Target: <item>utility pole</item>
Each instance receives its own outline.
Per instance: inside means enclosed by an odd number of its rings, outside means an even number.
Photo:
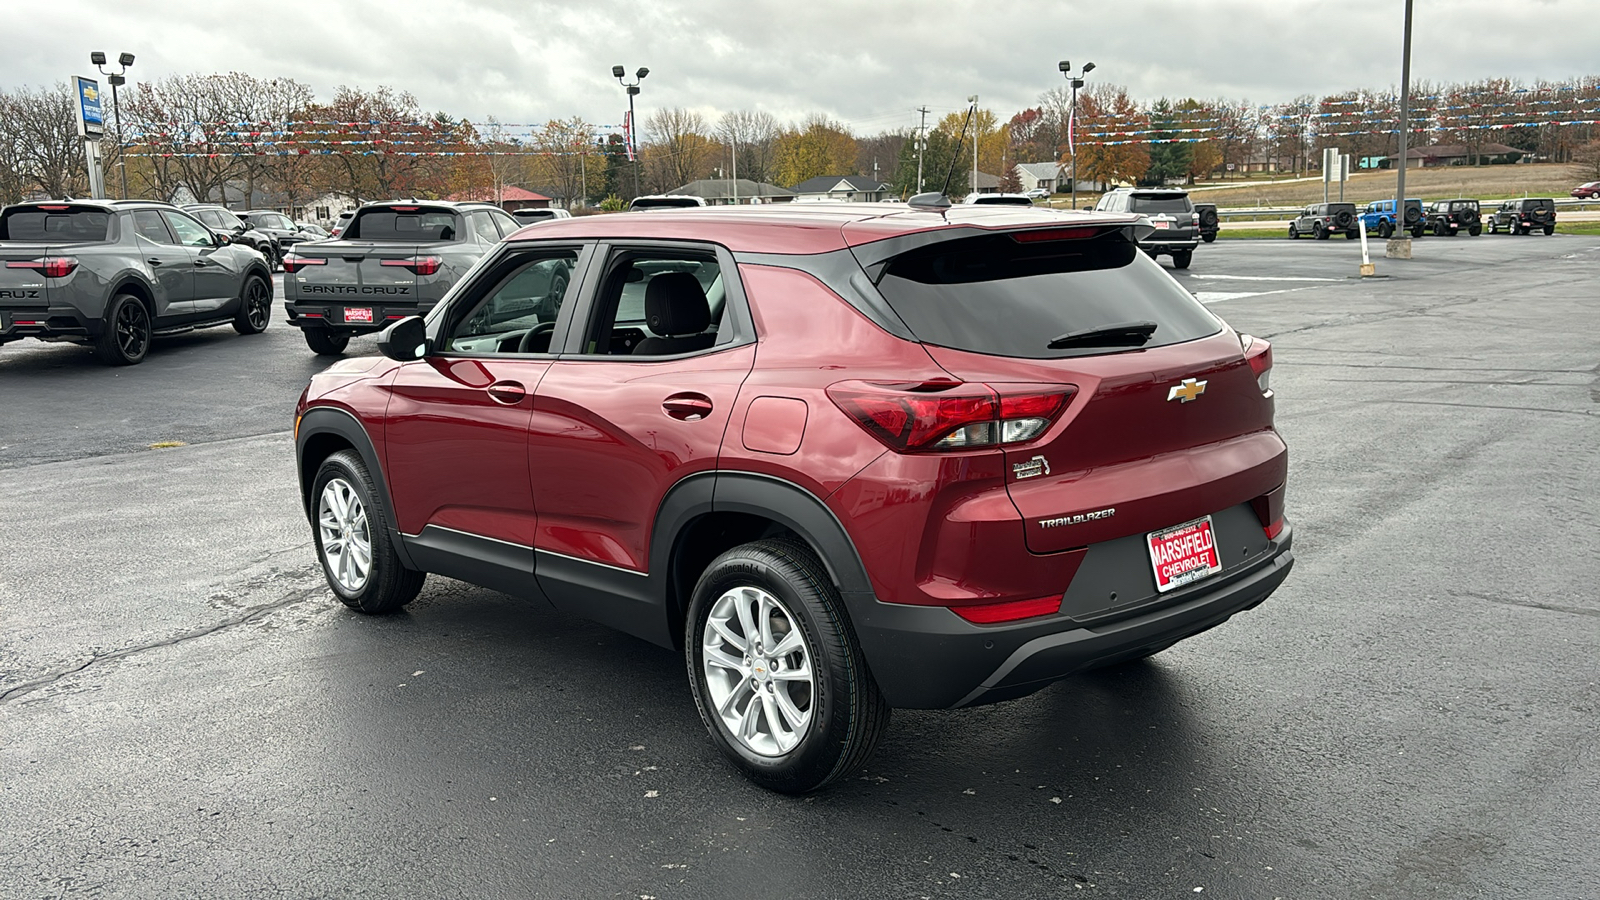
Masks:
[[[919,108],[921,115],[921,123],[918,130],[918,141],[917,145],[918,155],[917,185],[916,193],[923,193],[923,158],[926,145],[926,118],[929,111],[928,107],[924,106]]]
[[[1402,77],[1400,104],[1398,171],[1394,218],[1395,227],[1402,230],[1405,226],[1406,179],[1409,121],[1409,72],[1410,68],[1413,1],[1406,0],[1404,14]],[[1403,238],[1404,244],[1403,258],[1410,258],[1410,241]],[[1386,256],[1398,255],[1394,252],[1386,252]]]
[[[732,189],[733,205],[738,205],[737,146],[736,139],[730,140],[731,148],[732,170],[733,177],[732,182]]]
[[[973,107],[974,135],[972,169],[972,177],[970,187],[971,192],[977,192],[978,158],[978,139],[980,135],[977,120],[977,107],[978,95],[973,95],[968,98]]]

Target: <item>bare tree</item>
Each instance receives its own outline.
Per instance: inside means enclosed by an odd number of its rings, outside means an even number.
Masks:
[[[704,177],[714,165],[717,154],[716,147],[708,135],[706,123],[700,114],[683,108],[674,107],[657,111],[650,116],[646,123],[647,144],[642,150],[646,170],[655,191],[664,191]]]
[[[534,148],[542,154],[533,168],[541,186],[548,185],[568,207],[584,199],[590,194],[590,186],[584,181],[597,182],[604,166],[603,159],[595,151],[595,126],[576,116],[570,119],[547,121],[534,143]]]
[[[740,110],[724,114],[719,121],[716,131],[717,140],[736,154],[734,167],[741,178],[762,182],[770,182],[774,176],[775,158],[775,144],[781,129],[777,120],[768,112]]]
[[[32,192],[53,198],[87,195],[88,191],[88,173],[82,141],[77,133],[73,92],[64,82],[53,87],[37,90],[25,87],[14,92],[0,94],[0,152],[5,158],[0,164],[0,192],[8,203],[19,201]]]

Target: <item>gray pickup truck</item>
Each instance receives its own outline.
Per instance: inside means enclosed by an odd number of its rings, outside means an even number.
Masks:
[[[142,362],[154,337],[230,323],[242,335],[265,331],[271,313],[272,281],[262,254],[210,229],[185,212],[169,204],[151,201],[99,201],[28,202],[0,209],[0,345],[27,338],[90,344],[103,361],[117,366]]]
[[[351,336],[379,331],[392,321],[428,312],[460,278],[505,236],[524,226],[490,203],[431,201],[395,201],[362,205],[337,240],[299,243],[283,260],[285,307],[290,325],[300,327],[308,346],[319,355],[343,354]]]

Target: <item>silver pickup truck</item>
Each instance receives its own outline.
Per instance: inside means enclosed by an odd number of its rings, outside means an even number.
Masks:
[[[182,210],[162,202],[95,200],[23,203],[0,209],[0,344],[29,338],[90,344],[104,362],[123,366],[143,361],[153,337],[230,323],[240,334],[256,334],[267,328],[271,310],[272,284],[264,255],[212,230]]]
[[[505,236],[523,227],[507,213],[490,203],[433,201],[392,201],[361,206],[337,240],[300,243],[283,259],[285,307],[290,324],[301,328],[308,346],[319,355],[343,354],[351,336],[378,331],[394,320],[428,312],[468,270]]]

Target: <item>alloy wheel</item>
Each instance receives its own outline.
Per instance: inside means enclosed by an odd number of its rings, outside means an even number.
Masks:
[[[815,706],[815,674],[798,621],[784,603],[770,593],[754,586],[741,586],[725,592],[711,608],[702,634],[702,666],[712,707],[731,737],[752,753],[768,757],[782,756],[797,747],[809,731]]]
[[[149,340],[149,322],[147,313],[142,304],[137,302],[124,302],[117,311],[115,325],[118,346],[125,358],[136,361],[144,354]]]
[[[365,509],[351,484],[342,478],[334,478],[325,485],[319,500],[317,519],[321,546],[329,574],[341,589],[352,594],[359,593],[365,586],[371,574],[372,552],[369,520]]]
[[[263,330],[267,327],[270,310],[270,298],[269,293],[264,283],[258,279],[250,279],[246,289],[246,314],[251,327],[258,331]]]

